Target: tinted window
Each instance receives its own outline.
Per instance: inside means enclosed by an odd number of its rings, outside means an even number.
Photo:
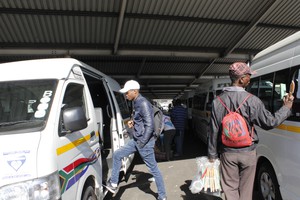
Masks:
[[[273,89],[273,84],[274,86],[273,79],[273,73],[261,77],[261,79],[259,83],[258,97],[261,99],[265,106],[269,111],[273,111],[272,107]]]
[[[253,94],[253,95],[258,96],[258,92],[259,78],[253,78],[255,79],[251,79],[251,81],[247,88],[247,92],[248,91]]]
[[[207,111],[211,111],[212,107],[212,102],[215,97],[213,92],[209,92],[208,99],[208,101],[206,105],[206,109]]]
[[[194,96],[194,98],[193,102],[194,106],[193,106],[195,109],[204,110],[205,103],[206,101],[206,97],[207,93],[200,93],[202,94],[198,94]]]
[[[76,84],[72,83],[68,85],[66,89],[63,101],[64,108],[78,107],[82,107],[85,112],[86,112],[85,100],[84,95],[84,90],[83,92],[84,86],[80,84]]]
[[[299,71],[299,67],[293,67],[295,68],[281,70],[275,73],[271,73],[263,76],[252,79],[250,84],[247,89],[248,91],[257,96],[261,99],[267,109],[273,113],[282,107],[283,103],[283,98],[289,91],[291,80],[294,80],[295,83],[294,102],[292,110],[292,115],[287,119],[294,121],[300,121],[300,99],[299,101],[300,93],[298,91],[299,85],[298,87]]]
[[[130,116],[130,112],[128,107],[127,102],[124,97],[124,94],[116,92],[114,92],[117,102],[119,106],[120,111],[123,118],[124,119],[129,118]]]
[[[288,85],[290,81],[289,74],[290,76],[290,69],[284,69],[286,70],[282,70],[275,73],[274,89],[273,96],[273,103],[274,109],[271,111],[275,112],[279,109],[280,109],[283,104],[283,98],[286,94],[287,93]]]

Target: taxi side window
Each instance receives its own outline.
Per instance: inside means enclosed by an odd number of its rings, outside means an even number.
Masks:
[[[86,117],[88,119],[87,114],[84,91],[84,86],[80,84],[70,83],[67,87],[65,93],[63,101],[62,106],[60,117],[60,121],[59,132],[60,133],[64,131],[64,125],[62,119],[63,110],[67,108],[80,107],[82,107]],[[64,135],[59,135],[62,136]]]

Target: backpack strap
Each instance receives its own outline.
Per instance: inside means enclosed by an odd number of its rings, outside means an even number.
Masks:
[[[235,112],[237,112],[241,107],[247,100],[251,95],[252,97],[252,94],[248,94],[247,96],[236,110]]]
[[[227,106],[225,104],[222,99],[218,96],[217,97],[221,103],[226,109],[229,113],[231,112]]]
[[[240,109],[242,105],[246,102],[249,97],[253,95],[251,94],[247,95],[247,96],[235,111],[236,112]],[[221,103],[226,109],[230,114],[231,111],[230,110],[225,104],[222,99],[218,96],[217,97]]]
[[[239,106],[236,110],[235,112],[237,112],[241,107],[247,100],[248,98],[252,96],[252,95],[250,92],[247,96]],[[217,97],[221,103],[227,110],[230,114],[231,111],[229,109],[218,95]],[[252,125],[253,126],[249,125],[251,126],[251,131],[249,131],[251,137],[253,138],[254,130],[254,126]]]

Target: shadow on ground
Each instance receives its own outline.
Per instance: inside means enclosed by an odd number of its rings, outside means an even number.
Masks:
[[[152,191],[150,187],[151,182],[147,180],[153,176],[149,173],[147,173],[139,171],[132,171],[131,174],[131,178],[134,182],[126,184],[122,186],[120,186],[116,194],[114,195],[113,196],[110,192],[105,198],[105,199],[114,200],[120,200],[123,194],[127,189],[132,188],[137,188],[143,192],[149,194],[153,196],[153,199],[157,198],[157,196],[156,192]]]
[[[184,154],[179,157],[172,157],[174,162],[162,161],[158,160],[159,164],[160,163],[164,162],[164,170],[169,170],[169,167],[176,168],[182,171],[174,171],[175,174],[167,173],[169,177],[166,179],[173,182],[169,182],[165,183],[168,188],[169,192],[175,192],[173,196],[169,193],[170,200],[177,200],[181,199],[186,200],[200,200],[219,200],[222,198],[218,198],[204,194],[192,194],[189,188],[192,181],[193,175],[188,175],[184,177],[185,173],[184,170],[188,170],[197,166],[192,166],[194,163],[190,161],[193,160],[197,157],[203,156],[207,156],[207,145],[200,141],[200,140],[189,134],[186,134],[184,141]],[[147,180],[153,176],[146,170],[142,171],[134,168],[130,175],[130,181],[126,182],[123,178],[118,191],[115,195],[108,193],[104,200],[117,200],[124,199],[126,195],[128,200],[130,198],[135,199],[132,194],[131,198],[127,196],[129,191],[134,191],[131,189],[136,189],[135,193],[141,193],[137,196],[148,196],[145,200],[157,198],[156,187],[154,192],[151,188],[151,183]],[[145,165],[140,157],[138,153],[137,153],[134,160],[134,165]],[[184,166],[189,168],[181,168],[177,166],[180,163],[192,163],[187,166],[185,164]],[[174,182],[174,175],[175,176],[181,175],[182,178],[178,178],[178,182]],[[173,184],[177,184],[177,188]]]

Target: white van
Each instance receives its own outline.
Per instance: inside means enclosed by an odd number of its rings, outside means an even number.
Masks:
[[[270,130],[266,130],[256,127],[259,138],[259,142],[257,148],[257,172],[255,181],[258,191],[259,199],[286,200],[293,200],[300,199],[300,192],[299,188],[300,182],[300,157],[299,155],[300,149],[300,83],[300,31],[273,45],[259,53],[254,57],[252,67],[257,73],[251,77],[251,82],[248,88],[249,91],[260,98],[263,102],[268,110],[274,113],[283,105],[282,98],[288,91],[292,79],[296,84],[294,96],[295,97],[292,109],[292,115],[279,126]]]
[[[0,199],[6,200],[19,199],[65,199],[69,200],[104,199],[105,192],[102,184],[110,177],[112,162],[112,153],[126,143],[130,138],[126,135],[124,121],[129,119],[130,114],[123,94],[119,93],[120,86],[116,81],[91,67],[74,59],[67,58],[47,59],[24,61],[1,64],[0,83],[0,163],[1,167],[0,176]],[[129,158],[124,159],[122,171],[126,172],[133,158],[132,154]]]
[[[205,143],[207,143],[207,139],[209,128],[209,123],[211,112],[212,102],[215,97],[221,93],[224,87],[227,87],[231,85],[231,80],[228,78],[219,78],[221,79],[216,79],[210,80],[200,85],[199,86],[195,91],[192,102],[192,131],[193,129],[195,135],[199,138]]]

